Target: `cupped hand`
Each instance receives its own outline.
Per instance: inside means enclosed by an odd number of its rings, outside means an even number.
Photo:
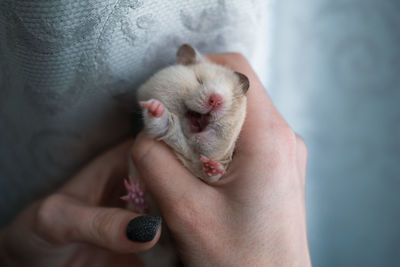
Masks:
[[[134,252],[145,250],[153,246],[157,241],[160,235],[160,218],[147,216],[144,217],[122,208],[125,202],[118,198],[125,193],[123,186],[122,179],[128,176],[128,166],[129,150],[132,144],[132,139],[100,156],[83,169],[58,191],[44,199],[36,202],[28,207],[12,222],[0,231],[0,266],[80,266],[142,266]]]
[[[291,129],[276,109],[250,66],[244,57],[238,54],[218,54],[207,56],[210,60],[247,75],[250,81],[250,87],[248,93],[247,117],[237,144],[233,160],[227,172],[222,179],[215,184],[210,185],[193,176],[176,158],[171,150],[164,143],[153,140],[142,133],[136,138],[132,151],[132,159],[148,189],[153,195],[161,210],[163,217],[171,231],[183,260],[188,266],[309,266],[310,262],[307,242],[304,195],[305,187],[305,176],[307,155],[304,143]]]

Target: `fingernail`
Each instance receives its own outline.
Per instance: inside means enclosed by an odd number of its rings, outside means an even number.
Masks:
[[[156,235],[159,228],[161,224],[162,220],[160,216],[140,216],[133,219],[129,222],[127,226],[127,230],[126,234],[129,239],[136,242],[147,242],[153,240]]]

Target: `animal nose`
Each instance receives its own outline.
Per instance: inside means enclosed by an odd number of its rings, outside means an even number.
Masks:
[[[213,108],[214,109],[218,109],[223,103],[223,99],[221,95],[217,93],[214,93],[210,95],[208,102],[209,106]]]

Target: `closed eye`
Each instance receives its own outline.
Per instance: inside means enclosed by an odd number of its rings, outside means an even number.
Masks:
[[[202,85],[203,85],[203,82],[201,78],[197,76],[196,75],[197,82]]]

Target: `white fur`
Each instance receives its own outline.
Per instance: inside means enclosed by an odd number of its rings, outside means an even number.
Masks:
[[[149,119],[146,110],[144,114],[145,124],[149,133],[165,142],[172,147],[185,166],[198,177],[208,182],[215,182],[220,177],[211,179],[203,170],[202,164],[199,159],[201,155],[213,158],[222,163],[224,169],[226,169],[231,159],[235,143],[245,118],[246,99],[241,90],[238,78],[232,70],[212,63],[202,57],[196,64],[188,65],[175,65],[165,68],[154,75],[138,89],[138,101],[145,101],[153,98],[162,102],[165,107],[165,114],[168,114],[168,128],[165,133],[165,119]],[[186,114],[188,109],[204,114],[209,112],[208,99],[212,93],[219,93],[223,98],[223,104],[218,112],[212,112],[210,122],[206,129],[199,133],[191,132]],[[162,127],[156,123],[163,124]]]

